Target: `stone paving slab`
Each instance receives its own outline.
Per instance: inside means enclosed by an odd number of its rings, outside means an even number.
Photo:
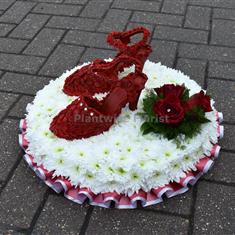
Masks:
[[[235,64],[233,63],[223,62],[211,61],[209,64],[208,72],[208,76],[210,77],[226,79],[233,80],[235,80]]]
[[[233,21],[226,20],[214,19],[212,25],[212,30],[211,43],[214,44],[218,44],[228,46],[235,46],[235,29]],[[221,32],[223,35],[222,39],[221,37]]]
[[[32,74],[37,72],[38,70],[42,65],[44,61],[44,58],[32,56],[20,55],[11,54],[1,53],[0,56],[0,69],[11,71],[24,72]]]
[[[206,61],[201,60],[187,59],[183,58],[179,58],[177,61],[176,69],[183,71],[182,72],[187,75],[192,79],[196,81],[200,86],[204,87],[205,85],[205,77],[206,65]]]
[[[35,3],[31,2],[27,2],[17,1],[0,17],[0,21],[3,22],[12,23],[16,23],[16,24],[20,22],[30,11],[35,5]]]
[[[187,230],[189,222],[187,219],[182,218],[174,216],[170,216],[162,214],[155,213],[150,211],[143,213],[143,211],[135,210],[108,210],[97,208],[95,208],[92,214],[87,232],[87,234],[93,235],[98,234],[120,234],[124,235],[131,234],[171,234],[177,231],[177,234],[187,234]]]
[[[194,234],[234,234],[234,218],[235,202],[233,199],[235,191],[234,187],[227,186],[205,182],[201,182],[198,187],[197,199],[196,203],[195,208]]]
[[[221,146],[225,149],[227,150],[234,151],[235,149],[235,135],[234,137],[235,129],[235,125],[226,125],[228,124],[224,125],[225,132],[226,134],[224,138],[220,141]]]
[[[49,18],[49,16],[47,15],[29,14],[28,14],[26,18],[11,32],[10,37],[17,38],[30,39],[34,38],[34,37],[47,21]]]
[[[16,25],[10,24],[0,23],[0,36],[2,37],[7,35],[15,26]]]
[[[80,11],[82,8],[83,7],[79,6],[56,4],[40,3],[34,8],[32,12],[45,14],[54,15],[62,15],[73,16],[77,16]]]
[[[235,183],[235,153],[223,152],[222,151],[218,161],[215,161],[215,163],[213,167],[204,177],[205,179],[218,181],[219,182],[231,183]]]
[[[0,157],[0,180],[1,182],[5,182],[13,169],[18,159],[19,161],[20,148],[18,144],[18,136],[12,131],[17,129],[19,125],[17,120],[11,120],[5,119],[0,125],[0,136],[1,140],[0,145],[1,150]]]
[[[33,230],[32,234],[70,234],[77,234],[77,232],[81,230],[88,208],[88,206],[83,206],[77,205],[62,197],[57,195],[50,195],[47,200],[47,201]]]
[[[64,42],[70,44],[75,44],[80,46],[91,47],[100,48],[105,49],[103,48],[111,49],[111,47],[106,43],[106,39],[107,35],[104,33],[89,32],[85,31],[70,30],[66,35],[63,41]]]
[[[182,57],[197,59],[202,60],[210,60],[231,62],[235,62],[235,58],[234,56],[235,52],[235,48],[230,48],[222,46],[215,46],[209,45],[195,44],[181,43],[179,47],[179,56]]]
[[[235,106],[235,98],[234,94],[235,90],[235,82],[213,79],[208,79],[208,89],[209,93],[213,96],[216,102],[215,107],[219,110],[224,113],[224,120],[228,122],[232,122],[232,124],[235,120],[235,116],[233,112],[231,112]]]
[[[210,8],[194,6],[190,6],[187,8],[186,19],[184,25],[184,26],[188,28],[199,29],[209,30],[210,26],[210,20],[211,10]]]
[[[27,47],[24,51],[24,54],[40,56],[48,56],[53,49],[60,40],[64,33],[64,30],[56,29],[43,29],[35,38]]]
[[[1,38],[0,39],[0,51],[7,53],[15,53],[17,54],[21,52],[25,47],[28,43],[28,41],[24,40],[15,39]]]
[[[153,52],[150,55],[149,59],[154,61],[155,62],[160,62],[164,65],[168,66],[169,67],[173,67],[177,50],[177,43],[164,40],[152,40],[151,44],[153,48],[155,48]]]
[[[88,62],[92,60],[92,58],[99,58],[103,59],[108,58],[106,59],[110,58],[113,58],[116,54],[116,52],[112,50],[107,50],[96,48],[97,49],[91,48],[87,48],[85,52],[82,56],[80,60],[80,62]]]
[[[11,110],[9,113],[9,116],[12,116],[20,118],[24,118],[25,116],[25,112],[27,104],[32,102],[34,98],[35,97],[31,96],[24,95],[22,96],[21,96],[17,103],[15,105]]]
[[[2,0],[0,3],[0,8],[1,10],[5,10],[11,5],[13,5],[11,4],[15,2],[15,0]]]
[[[128,0],[124,1],[120,0],[115,0],[112,6],[114,8],[126,9],[131,10],[145,11],[149,11],[158,12],[160,7],[160,2],[149,1],[143,2],[145,1],[136,1],[135,0],[134,5],[132,0]]]
[[[165,13],[180,14],[184,15],[187,5],[187,0],[177,0],[173,1],[169,0],[165,0],[163,3],[161,11]]]
[[[123,31],[125,28],[130,16],[131,16],[131,11],[118,9],[110,9],[107,14],[102,21],[98,29],[98,31],[102,32],[106,32],[108,33],[113,30],[116,31]]]
[[[189,2],[190,4],[203,6],[225,8],[235,8],[235,2],[232,0],[206,0],[208,1],[202,0],[189,0]]]
[[[49,27],[56,28],[69,29],[88,30],[95,30],[96,26],[98,25],[98,21],[96,19],[92,19],[88,18],[89,19],[78,17],[73,17],[57,16],[53,16],[50,20],[47,25]]]
[[[35,94],[38,90],[43,88],[44,86],[48,84],[51,79],[47,77],[43,77],[39,76],[24,74],[14,73],[8,72],[6,73],[5,73],[0,81],[0,86],[3,90],[11,92],[16,92],[30,94]]]
[[[234,206],[235,183],[234,167],[235,151],[235,29],[235,0],[229,0],[0,0],[0,168],[0,234],[77,234],[101,234],[161,234],[165,235],[178,234],[197,235],[195,234],[234,235],[235,215]],[[62,194],[57,195],[40,181],[21,159],[23,154],[18,144],[18,126],[20,118],[24,117],[26,105],[33,100],[35,94],[52,79],[78,64],[98,58],[115,57],[116,50],[106,44],[107,33],[114,30],[124,30],[137,26],[148,27],[152,34],[151,43],[153,50],[150,60],[178,69],[195,80],[214,97],[216,108],[224,113],[225,138],[220,142],[222,151],[212,170],[185,194],[169,199],[158,205],[130,210],[105,209],[84,205],[78,205],[65,199]]]
[[[153,36],[154,38],[161,39],[168,39],[174,41],[179,41],[186,42],[184,41],[195,43],[203,43],[201,44],[207,43],[208,36],[208,32],[203,31],[199,30],[188,29],[178,28],[173,28],[169,26],[162,26],[160,25],[156,27],[156,30]]]
[[[87,3],[89,1],[87,0],[65,0],[64,3],[67,4],[76,4],[83,5]]]
[[[15,94],[11,94],[0,92],[0,104],[1,108],[0,113],[0,119],[2,119],[10,107],[10,106],[14,104],[14,101],[15,103],[18,97],[19,96]]]
[[[19,165],[11,179],[2,192],[0,196],[0,225],[6,225],[10,228],[26,228],[30,227],[31,222],[42,200],[47,188],[44,184],[40,184],[37,178],[23,161],[21,161],[20,165]]]
[[[157,13],[149,13],[137,11],[135,11],[131,19],[132,22],[148,23],[153,24],[165,25],[176,26],[181,26],[183,21],[183,16],[167,14]]]
[[[125,28],[129,29],[127,30],[132,29],[136,27],[143,27],[148,28],[148,29],[151,33],[152,34],[154,30],[154,25],[146,23],[128,22],[127,27]]]
[[[146,208],[146,210],[159,211],[161,211],[179,215],[189,215],[191,214],[191,210],[193,199],[193,191],[191,188],[187,193],[177,196],[178,197],[173,197],[169,199],[164,200],[163,202],[156,205],[150,206]]]
[[[51,76],[57,76],[61,75],[64,71],[71,69],[77,64],[85,48],[81,47],[72,45],[67,45],[61,44],[57,46],[57,47],[50,56],[42,68],[39,72],[40,75]]]
[[[216,18],[226,19],[235,20],[235,10],[233,9],[221,9],[217,8],[215,9],[214,10],[213,17]]]

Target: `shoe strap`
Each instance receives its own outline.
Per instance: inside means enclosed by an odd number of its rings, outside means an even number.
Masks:
[[[106,63],[102,64],[94,63],[94,64],[90,69],[91,73],[102,72],[106,73],[105,72],[109,73],[109,72],[113,73],[113,72],[117,73],[123,71],[124,68],[133,65],[135,65],[135,73],[140,72],[141,74],[142,70],[142,67],[141,62],[139,59],[126,55],[121,55],[113,59],[113,61]]]
[[[128,48],[132,48],[143,45],[147,44],[150,36],[150,31],[143,27],[138,27],[131,30],[124,32],[112,32],[108,35],[107,40],[108,43],[114,47],[120,50],[120,51],[124,50]],[[141,40],[136,43],[132,45],[127,46],[131,41],[131,37],[138,34],[143,34],[143,36]]]

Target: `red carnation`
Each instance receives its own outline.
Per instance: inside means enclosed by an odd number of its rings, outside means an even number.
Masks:
[[[156,115],[157,115],[160,121],[161,122],[169,124],[178,124],[182,122],[184,118],[184,113],[185,115],[184,109],[181,104],[181,100],[176,96],[180,94],[178,93],[170,93],[163,99],[157,100],[153,107],[153,110]]]
[[[184,86],[169,84],[165,84],[165,85],[159,88],[156,88],[154,89],[157,94],[161,97],[161,96],[166,97],[167,95],[172,94],[179,98],[182,96],[185,89],[185,87]]]
[[[205,111],[203,112],[208,112],[212,111],[211,105],[210,102],[210,98],[207,94],[206,96],[205,93],[201,90],[200,92],[196,94],[189,98],[189,99],[186,104],[186,107],[185,107],[187,111],[193,108],[198,106],[202,108]]]

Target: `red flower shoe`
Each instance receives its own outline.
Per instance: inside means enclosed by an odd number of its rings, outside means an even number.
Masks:
[[[90,67],[90,65],[85,66],[78,70],[67,78],[64,85],[63,90],[67,95],[74,96],[80,96],[80,95],[93,97],[92,96],[97,93],[103,93],[108,92],[115,87],[118,80],[118,73],[122,71],[126,67],[128,67],[133,64],[138,67],[137,71],[141,71],[141,64],[139,60],[130,57],[125,55],[121,55],[110,62],[106,62],[101,60],[95,60]]]
[[[117,75],[113,77],[113,84],[109,84],[112,88],[108,95],[101,101],[98,100],[89,96],[81,96],[70,104],[67,108],[63,110],[56,116],[54,118],[50,126],[50,130],[58,137],[70,140],[77,139],[86,138],[100,134],[103,132],[108,130],[113,124],[117,116],[121,113],[121,109],[129,102],[129,108],[132,110],[136,109],[139,96],[147,80],[147,76],[141,72],[141,65],[139,61],[133,58],[126,56],[121,56],[113,60],[112,66],[113,64],[112,70],[116,73],[126,62],[130,63],[131,62],[135,64],[135,72],[130,73],[125,77],[119,80]],[[105,68],[100,67],[100,68],[105,76]]]
[[[126,104],[127,98],[127,93],[121,88],[115,88],[102,103],[96,99],[93,99],[88,97],[82,96],[74,101],[65,109],[58,114],[53,120],[50,126],[50,129],[57,137],[62,138],[69,140],[85,138],[100,134],[103,132],[108,130],[112,125],[116,117],[121,111],[122,107]]]
[[[124,67],[128,67],[132,65],[132,61],[128,61],[124,56],[126,56],[134,58],[141,62],[139,66],[141,71],[145,62],[147,58],[151,52],[151,47],[147,44],[150,33],[148,30],[142,27],[140,27],[129,31],[123,32],[114,32],[109,34],[107,38],[107,42],[111,45],[120,50],[119,52],[113,61],[107,62],[103,60],[99,59],[94,60],[91,64],[87,65],[76,71],[72,74],[66,79],[65,84],[63,90],[67,95],[73,96],[84,95],[88,96],[92,96],[96,93],[102,93],[110,91],[112,89],[113,81],[116,81],[118,73],[123,71]],[[143,38],[138,42],[132,45],[128,45],[132,37],[138,34],[143,34]],[[119,66],[115,66],[118,62]]]

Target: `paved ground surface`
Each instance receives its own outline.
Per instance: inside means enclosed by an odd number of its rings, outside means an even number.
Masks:
[[[235,234],[235,114],[235,0],[147,0],[143,1],[129,0],[38,0],[31,1],[0,0],[0,145],[1,149],[0,158],[0,234],[141,234]],[[188,74],[211,93],[217,101],[216,107],[225,113],[225,137],[221,142],[222,148],[221,157],[215,164],[213,169],[194,187],[186,194],[166,201],[162,204],[144,209],[130,210],[106,210],[86,205],[82,206],[71,203],[60,195],[55,194],[36,178],[21,159],[23,154],[17,143],[17,128],[20,118],[23,117],[26,104],[32,100],[37,90],[42,88],[51,79],[55,78],[65,70],[79,63],[98,57],[106,57],[113,56],[115,52],[105,43],[106,33],[113,30],[123,30],[137,25],[144,25],[152,31],[152,38],[151,43],[154,50],[150,59],[181,70]]]

